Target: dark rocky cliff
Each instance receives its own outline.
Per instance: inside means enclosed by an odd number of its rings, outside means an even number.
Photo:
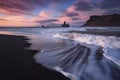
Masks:
[[[94,15],[96,16],[91,16],[90,19],[82,26],[120,26],[120,14],[115,14],[111,15],[104,15],[100,16]]]

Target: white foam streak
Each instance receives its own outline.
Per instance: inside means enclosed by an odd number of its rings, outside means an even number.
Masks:
[[[120,66],[120,50],[115,49],[111,49],[108,48],[104,49],[104,51],[106,53],[102,54],[108,59],[112,61],[118,65]]]
[[[56,34],[52,37],[57,37],[66,39],[70,39],[80,42],[89,44],[93,44],[99,46],[101,46],[105,48],[120,48],[119,44],[120,46],[120,37],[108,36],[93,35],[87,34],[73,33],[59,33],[61,34]]]
[[[73,33],[62,33],[60,34],[56,34],[52,37],[55,37],[67,39],[71,39],[76,41],[82,44],[84,43],[89,44],[94,44],[94,45],[103,47],[103,49],[105,53],[103,54],[104,56],[105,57],[118,65],[120,65],[120,37],[108,36],[93,35],[87,34]],[[92,46],[89,47],[90,49]],[[88,48],[88,44],[87,46]]]
[[[35,61],[50,69],[53,69],[61,73],[72,80],[112,80],[111,75],[110,68],[107,64],[106,61],[102,60],[101,61],[97,61],[95,56],[97,47],[95,46],[93,46],[91,45],[87,47],[91,47],[91,51],[89,51],[89,48],[87,48],[78,44],[73,44],[72,46],[68,44],[69,46],[65,48],[55,51],[54,50],[52,51],[48,51],[42,52],[34,56]],[[87,46],[86,44],[85,46]]]

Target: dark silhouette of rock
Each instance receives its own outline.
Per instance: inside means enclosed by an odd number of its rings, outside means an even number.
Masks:
[[[69,23],[65,23],[67,22],[65,20],[61,27],[70,27]]]
[[[70,27],[70,26],[67,22],[66,27]]]
[[[94,15],[96,16],[91,16],[90,19],[82,26],[120,26],[120,14],[114,14],[110,15],[104,15],[100,16]]]
[[[64,21],[64,24],[63,22],[62,27],[66,27],[66,21]]]
[[[40,26],[43,28],[44,28],[44,25]]]

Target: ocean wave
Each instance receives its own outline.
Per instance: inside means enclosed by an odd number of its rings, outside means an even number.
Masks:
[[[44,31],[42,32],[38,30],[38,34],[34,33],[27,33],[17,32],[17,34],[19,34],[27,36],[29,38],[30,38],[29,42],[33,43],[29,49],[31,49],[40,50],[34,57],[35,62],[42,65],[47,68],[58,71],[72,80],[119,80],[120,78],[120,74],[119,76],[120,70],[120,45],[120,39],[119,37],[109,36],[92,35],[88,34],[74,33],[65,33],[49,31]],[[56,38],[62,38],[60,40]],[[45,37],[43,37],[47,35],[49,36]],[[54,36],[52,37],[52,34]],[[54,37],[55,37],[54,40],[53,38]],[[43,50],[41,52],[41,49]],[[103,48],[103,52],[102,50]],[[15,33],[16,35],[16,32]]]
[[[109,63],[107,59],[102,56],[103,53],[97,52],[97,51],[99,48],[93,45],[90,45],[89,47],[84,46],[77,43],[72,44],[74,45],[69,45],[64,47],[62,46],[63,47],[58,49],[54,48],[56,49],[46,50],[41,52],[34,56],[35,62],[41,64],[45,67],[50,69],[55,70],[61,73],[66,76],[72,80],[116,80],[114,79],[112,79],[112,75],[113,71],[112,73],[111,68],[109,65],[109,64],[113,65],[111,64],[113,63]],[[117,67],[114,68],[118,69]],[[93,47],[89,48],[91,46]],[[117,80],[119,80],[119,79],[115,79]],[[100,58],[97,58],[98,57]]]
[[[103,55],[108,59],[112,61],[118,65],[120,66],[120,49],[112,49],[106,48],[108,49],[104,49],[104,54]]]
[[[95,35],[88,34],[74,33],[58,33],[52,36],[55,37],[66,39],[69,39],[74,40],[78,42],[90,44],[93,44],[98,46],[102,46],[104,48],[120,48],[119,44],[120,46],[120,37],[111,36],[107,36]]]
[[[65,39],[70,39],[76,41],[81,44],[83,43],[90,44],[94,44],[94,45],[103,47],[104,54],[103,55],[108,59],[119,65],[120,65],[120,45],[119,47],[120,43],[120,38],[118,37],[112,36],[108,36],[94,35],[87,34],[75,33],[59,33],[58,35],[58,33],[52,36],[55,37]],[[89,48],[92,47],[91,45]]]

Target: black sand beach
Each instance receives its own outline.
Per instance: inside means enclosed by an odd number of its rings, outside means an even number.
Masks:
[[[38,51],[32,50],[24,49],[32,44],[26,42],[27,38],[23,36],[18,36],[4,35],[0,35],[0,80],[69,80],[69,79],[65,77],[61,74],[57,72],[49,70],[34,62],[33,55]]]

